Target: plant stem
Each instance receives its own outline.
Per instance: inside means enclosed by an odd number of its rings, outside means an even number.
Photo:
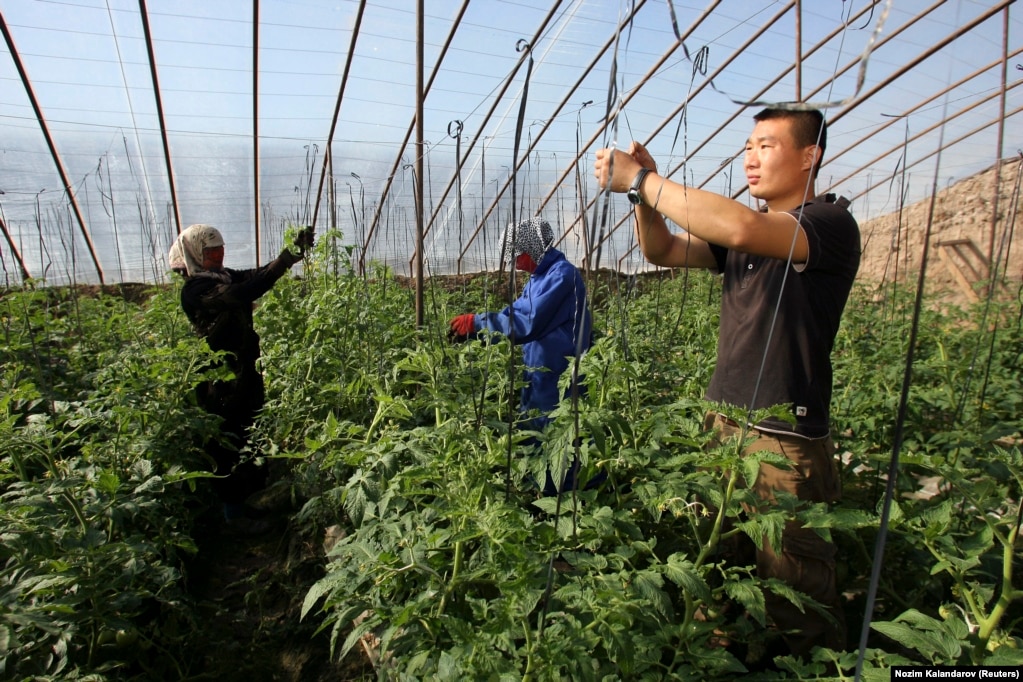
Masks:
[[[308,385],[312,380],[312,375],[314,367],[314,360],[317,358],[316,353],[309,353],[309,359],[305,379],[305,384]],[[318,328],[315,334],[310,348],[319,348],[321,332]]]
[[[458,540],[455,544],[455,549],[453,561],[452,573],[450,578],[447,582],[445,590],[438,607],[438,615],[442,615],[445,609],[448,597],[450,595],[460,573],[460,569],[463,559],[463,542]]]
[[[727,509],[737,484],[739,474],[737,467],[732,467],[721,506],[718,510],[710,535],[706,543],[704,543],[696,560],[694,563],[697,568],[703,565],[711,553],[715,551],[721,536]]]
[[[386,414],[386,410],[385,403],[381,401],[382,402],[378,402],[377,409],[373,419],[366,433],[366,436],[364,442],[369,443],[375,435],[376,430]]]
[[[533,646],[532,633],[527,620],[523,620],[522,623],[526,642],[525,645],[527,653],[525,670],[523,674],[522,682],[531,682],[532,678],[533,660]]]
[[[981,660],[991,636],[997,627],[1001,619],[1014,599],[1023,596],[1022,592],[1014,590],[1012,581],[1013,567],[1014,547],[1019,534],[1020,525],[1018,522],[1011,530],[1003,545],[1002,571],[1000,593],[990,614],[978,623],[978,640],[973,649],[973,658],[975,662]]]

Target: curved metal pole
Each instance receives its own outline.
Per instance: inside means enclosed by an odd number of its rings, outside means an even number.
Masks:
[[[19,267],[20,272],[23,282],[31,277],[25,264],[22,256],[11,236],[4,219],[2,213],[0,213],[0,231],[2,231],[6,242]]]
[[[708,144],[741,114],[743,110],[739,109],[720,125],[717,129],[695,148],[691,156],[697,153]],[[845,25],[839,25],[804,54],[804,58],[811,56],[821,49],[832,39],[845,29]],[[751,100],[758,100],[775,85],[796,68],[794,64],[779,73],[777,77],[752,96]],[[707,184],[738,157],[740,151],[722,163],[696,187],[702,188]],[[853,21],[870,12],[881,0],[876,0],[871,4],[866,6],[847,21]],[[684,159],[671,169],[665,177],[671,177],[685,166],[686,160]],[[658,132],[682,110],[679,106],[654,132]],[[730,64],[739,53],[744,50],[753,41],[747,41],[725,64]],[[771,23],[754,37],[758,37],[775,22]],[[715,70],[715,76],[723,69]],[[854,60],[853,65],[859,62]],[[939,0],[943,2],[948,0]],[[653,138],[652,134],[649,139]]]
[[[665,117],[646,139],[645,144],[647,144],[684,110],[689,103],[753,43],[784,17],[794,4],[792,0],[737,49],[711,74],[677,107]],[[729,120],[708,137],[704,141],[693,153],[697,152],[716,137],[727,125],[732,120],[740,114],[738,109]],[[599,249],[612,235],[624,221],[624,219],[600,239],[594,246]],[[788,68],[766,87],[761,90],[760,94],[765,92],[793,68]],[[686,164],[684,159],[677,166],[664,177],[671,177]],[[587,206],[592,207],[593,203],[598,200],[599,195],[591,199]],[[570,230],[580,219],[578,216],[569,227]],[[696,24],[689,31],[695,30]],[[717,174],[716,170],[712,177]]]
[[[941,149],[932,150],[912,163],[906,163],[906,169],[917,165],[947,148],[951,147],[987,129],[1003,120],[1002,115],[971,130],[943,145]],[[925,131],[913,136],[909,141],[916,139],[925,133],[930,132],[976,106],[972,106],[931,126]],[[852,201],[887,183],[889,179],[885,178],[878,182],[867,186],[863,191],[851,196]],[[1023,105],[1007,113],[1005,118],[1017,115],[1023,111]],[[851,174],[842,180],[846,181],[854,174]],[[891,154],[894,148],[888,150],[887,154]],[[862,171],[862,166],[857,172]]]
[[[145,0],[139,0],[140,16],[144,33],[156,108],[158,118],[171,198],[172,211],[175,222],[176,233],[180,234],[182,229],[179,206],[177,197],[175,176],[173,170],[167,130],[157,69],[153,41],[148,18],[148,13]]]
[[[407,129],[390,172],[386,177],[383,189],[379,198],[371,227],[364,236],[359,262],[360,271],[365,273],[365,255],[368,250],[369,243],[374,234],[386,202],[393,179],[397,176],[399,168],[403,165],[403,154],[413,134],[416,124],[414,116]],[[469,0],[464,1],[453,23],[446,41],[439,54],[438,58],[424,92],[428,94],[444,60],[469,3]]]
[[[646,139],[645,144],[647,144],[683,111],[686,106],[719,74],[741,55],[745,49],[772,27],[776,23],[781,20],[794,3],[792,0],[777,13],[744,43],[738,48],[711,74],[678,106],[665,117]],[[627,215],[613,228],[606,233],[592,248],[598,248],[605,243],[628,217]],[[698,147],[697,151],[712,140],[731,120],[738,116],[738,111],[726,123],[721,126]],[[760,95],[767,90],[793,68],[791,67],[762,89]],[[578,215],[566,230],[566,235],[582,218]],[[671,177],[684,165],[685,159],[677,167],[664,176]],[[694,24],[688,31],[687,35],[697,28],[705,17],[701,17],[700,21]],[[587,209],[591,208],[594,202],[598,200],[599,195],[589,200],[586,205]],[[595,139],[591,139],[583,149],[588,149]],[[549,201],[550,195],[541,203],[542,207]]]
[[[958,28],[943,39],[923,52],[916,58],[901,67],[873,87],[861,93],[854,101],[833,117],[832,121],[837,121],[859,104],[873,96],[896,79],[909,71],[914,67],[956,39],[964,35],[1015,1],[1016,0],[1003,0],[1000,4],[986,12],[972,21]],[[886,43],[905,28],[922,19],[924,15],[918,15],[912,21],[901,27],[887,40],[878,43],[878,47]],[[930,12],[941,3],[937,3],[926,11]]]
[[[346,86],[352,63],[367,0],[361,0],[353,29],[352,37],[336,101],[327,141],[327,149],[330,150],[335,132]],[[317,219],[324,182],[327,173],[328,161],[331,157],[331,153],[325,153],[317,190],[311,224],[315,228]]]
[[[630,16],[626,18],[598,52],[549,117],[534,140],[530,143],[522,158],[516,161],[514,171],[517,171],[535,149],[550,126],[581,86],[586,77],[595,69],[601,59],[614,44],[617,36],[632,20],[647,0],[639,0]],[[432,226],[438,216],[449,193],[460,176],[460,166],[438,202],[438,208],[431,217],[427,230]],[[470,245],[477,234],[481,226],[495,209],[493,204],[489,209],[485,210],[484,215],[469,241]],[[498,192],[497,198],[503,195],[511,181],[509,176],[504,185]],[[716,0],[715,4],[721,1]]]
[[[508,89],[515,81],[515,77],[524,64],[529,62],[532,47],[543,33],[561,4],[563,0],[557,0],[547,13],[529,44],[530,48],[523,51],[513,70],[509,73],[498,93],[494,98],[494,101],[480,125],[480,129],[469,146],[469,152],[473,149],[483,136],[483,132]],[[443,195],[446,198],[453,184],[461,171],[459,166],[455,171],[448,183]],[[468,242],[472,243],[476,236],[478,230],[473,233]],[[458,257],[464,256],[464,251]],[[465,157],[470,156],[466,153]]]
[[[579,154],[565,169],[553,184],[553,189],[540,201],[539,208],[543,209],[564,183],[573,170],[583,154],[583,150],[588,150],[604,132],[611,120],[605,120],[581,148]],[[682,44],[682,40],[678,40],[666,51],[658,61],[639,81],[629,94],[622,99],[621,108],[633,98],[650,79],[657,70]],[[469,241],[470,245],[482,229],[490,215],[495,209],[508,184],[507,180],[505,184],[497,194],[470,237]],[[686,32],[686,37],[705,20],[710,16],[712,10],[721,0],[714,0]],[[635,19],[635,13],[616,28],[615,36]],[[521,165],[522,161],[517,161],[516,169]],[[468,249],[468,244],[461,253],[464,254]],[[578,216],[572,225],[579,221]],[[613,35],[610,42],[614,40]]]
[[[905,24],[898,28],[879,42],[875,49],[887,43],[906,30],[941,5],[948,1],[946,0],[940,0]],[[840,75],[854,68],[859,65],[860,57],[849,62],[843,67],[835,72],[831,78],[823,82],[808,95],[809,98],[818,93],[836,78]],[[741,150],[723,163],[701,183],[697,187],[702,188],[712,179],[725,167],[734,161],[741,154]],[[868,94],[865,93],[848,105],[846,109],[829,121],[829,125],[846,113],[860,104],[868,98]],[[899,75],[908,70],[908,66],[884,81],[883,85],[872,89],[869,93],[873,94],[884,85],[888,84]],[[803,56],[808,56],[822,46],[843,28],[841,26],[824,40],[819,42],[812,51]],[[864,8],[855,16],[850,18],[849,21],[855,20],[871,9],[874,5],[878,4],[878,0],[875,0],[875,2]],[[743,185],[742,187],[732,193],[731,198],[735,199],[740,196],[747,190],[747,186]],[[628,215],[616,224],[615,228],[611,230],[607,236],[608,239],[629,217]],[[701,147],[706,144],[723,129],[724,125],[713,134],[706,139]],[[929,53],[913,61],[914,65],[926,58],[931,53]],[[622,260],[634,251],[636,247],[635,244],[625,255]],[[665,177],[670,177],[675,173],[682,164],[681,164]],[[733,120],[738,115],[738,111],[729,121]],[[838,157],[836,155],[832,155],[831,160]],[[792,70],[790,67],[785,73]],[[851,147],[840,153],[848,151]],[[1012,3],[1015,0],[1007,0]],[[954,38],[948,38],[947,42]],[[761,90],[761,94],[767,90]]]
[[[530,52],[526,49],[505,80],[504,84],[494,98],[493,103],[481,122],[480,129],[473,138],[469,146],[468,151],[472,150],[482,137],[482,132],[500,103],[504,95],[511,86],[518,71],[528,61]],[[553,18],[562,1],[557,0],[554,4],[535,33],[529,45],[534,45],[547,26]],[[368,240],[375,228],[380,217],[383,206],[383,199],[380,200]],[[394,170],[388,178],[387,188],[389,188],[391,180],[394,175]],[[451,183],[455,180],[451,180],[445,192],[445,197],[450,190]],[[404,144],[399,151],[399,159],[404,148]]]
[[[834,154],[829,154],[828,160],[832,162],[850,152],[856,150],[864,143],[879,132],[895,124],[901,119],[929,104],[970,81],[982,75],[999,64],[1003,60],[999,59],[977,70],[918,103],[895,117],[891,118],[880,126],[873,129],[842,150]],[[1008,55],[1011,58],[1023,54],[1023,47]],[[988,101],[998,95],[991,95],[983,101]]]
[[[863,103],[949,43],[968,32],[1016,0],[1003,0],[1002,4],[952,32],[936,45],[929,48],[876,85],[858,96],[831,119],[828,123],[830,125]],[[878,43],[875,50],[891,41],[947,1],[940,0],[895,30]],[[819,85],[807,95],[808,99],[819,93],[831,82],[840,75],[855,68],[859,63],[859,56],[837,70],[833,76]],[[728,160],[698,186],[702,188],[708,182],[723,168],[740,155],[740,150],[732,159]],[[744,184],[731,194],[731,198],[736,199],[748,190],[748,186]],[[608,235],[616,231],[630,216],[625,216]],[[853,148],[849,147],[838,155],[831,156],[831,160]],[[890,149],[878,158],[891,154]],[[625,256],[636,250],[634,245]],[[864,167],[860,167],[855,173],[862,171]],[[979,75],[983,71],[979,71],[974,75]]]
[[[997,92],[981,100],[976,101],[956,113],[941,120],[909,138],[905,142],[901,142],[896,146],[901,147],[944,125],[949,121],[959,117],[985,103],[1001,95]],[[833,184],[836,185],[847,182],[870,166],[892,153],[897,147],[893,146],[867,163],[860,166]],[[1023,82],[1018,82],[1008,86],[1008,90],[1023,84]],[[990,126],[990,123],[974,131],[976,132]],[[918,109],[919,105],[912,110]]]
[[[927,51],[911,62],[898,70],[866,92],[862,93],[847,105],[827,123],[831,125],[865,101],[935,52],[939,48],[936,46]],[[901,33],[922,19],[939,6],[943,4],[948,0],[939,0],[935,4],[895,30],[876,45],[874,51],[893,40]],[[851,70],[859,65],[861,57],[857,57],[835,72],[832,77],[822,83],[806,96],[810,98],[819,93],[832,83],[841,75]],[[975,23],[962,28],[954,34],[938,45],[947,44],[976,24]],[[743,185],[732,193],[731,198],[737,198],[747,191],[749,185]],[[1011,3],[1016,0],[1006,0]]]
[[[1009,10],[1006,6],[1003,16],[1003,58],[1001,64],[1001,88],[999,108],[1001,114],[998,127],[996,146],[995,171],[993,180],[992,201],[992,209],[990,225],[991,232],[987,252],[987,260],[993,267],[999,207],[999,201],[1001,181],[1001,160],[1004,149],[1004,136],[1006,101],[1007,67],[1009,47]],[[989,292],[994,285],[989,273],[989,281],[988,286]]]
[[[902,113],[893,117],[881,126],[851,143],[844,149],[831,156],[828,160],[832,161],[858,148],[871,137],[914,112],[926,106],[947,93],[982,75],[1003,60],[998,60],[976,71],[937,93],[917,103]],[[892,146],[855,170],[831,184],[836,186],[849,181],[893,152],[896,146]],[[1001,92],[997,92],[979,101],[975,102],[952,116],[945,119],[946,122],[960,116],[977,107],[1003,95]],[[903,146],[940,126],[940,122],[909,139],[900,141],[898,147]],[[869,186],[866,190],[851,198],[856,199],[884,184],[887,179]],[[616,230],[632,217],[630,212],[617,222],[612,232]],[[1009,54],[1008,59],[1023,53],[1023,47]],[[738,153],[718,168],[719,171],[738,157]],[[622,258],[620,262],[635,250],[636,246],[632,246]],[[1012,89],[1023,84],[1023,82],[1015,82],[1005,89]],[[966,135],[971,135],[990,126],[990,123]],[[1004,121],[1007,116],[1002,116],[998,121]],[[707,181],[700,185],[701,189]],[[860,102],[849,105],[854,106]],[[715,177],[716,173],[709,177]]]
[[[725,168],[735,161],[742,153],[741,149],[731,157],[725,160],[696,187],[702,189]],[[839,75],[852,69],[859,64],[859,58],[852,60],[836,72],[833,76],[816,87],[809,96],[819,93],[823,89]],[[693,154],[697,153],[738,117],[741,111],[736,111],[695,149]],[[805,58],[814,54],[844,29],[844,25],[838,27],[820,41],[809,51],[803,54]],[[781,73],[770,83],[754,95],[752,99],[758,99],[780,80],[794,69],[794,64]],[[924,15],[919,15],[883,39],[877,46],[880,47],[911,26]],[[881,0],[876,0],[872,4],[866,6],[847,20],[846,24],[859,18],[870,11]],[[622,217],[601,241],[606,241],[631,217],[631,213]],[[655,135],[682,109],[681,105],[655,130]],[[686,164],[684,160],[666,173],[665,177],[672,177]],[[741,189],[732,193],[731,198],[735,199],[747,190],[744,184]],[[939,0],[923,14],[929,13],[948,0]],[[622,257],[619,262],[628,257],[637,247],[633,245]],[[829,156],[831,161],[855,147],[854,145],[836,155]],[[848,108],[856,106],[865,101],[865,97],[859,97]],[[739,49],[726,64],[731,62],[740,50],[744,50],[748,43]],[[983,71],[978,71],[973,75],[978,75]],[[721,70],[720,66],[714,75]]]
[[[945,88],[941,91],[913,105],[880,127],[854,141],[845,148],[830,157],[829,161],[833,162],[839,157],[859,147],[868,139],[919,109],[929,104],[943,95],[981,76],[1003,60],[999,60],[992,62],[959,81]],[[898,144],[890,147],[867,163],[862,165],[854,171],[832,183],[832,186],[838,186],[868,169],[890,154],[897,147],[905,146],[910,140],[900,140]],[[997,97],[1001,94],[995,93],[971,105],[945,120],[950,121],[955,118],[962,116],[968,111]],[[698,186],[702,188],[726,166],[735,160],[741,152],[737,153],[719,167],[716,172]],[[872,185],[867,189],[850,198],[854,200],[887,182],[886,180]],[[612,233],[622,226],[633,215],[629,213],[616,223]],[[912,138],[914,140],[942,125],[938,123]],[[623,261],[636,249],[634,244],[619,262]],[[1011,58],[1023,53],[1023,47],[1010,54]],[[1023,84],[1023,81],[1007,86],[1011,89]],[[969,134],[971,135],[990,126],[989,124]],[[740,194],[732,194],[730,198],[735,198]],[[861,103],[857,101],[849,106]]]
[[[31,84],[30,80],[18,53],[11,34],[1,11],[0,13],[0,31],[3,35],[41,129],[64,188],[67,197],[87,245],[98,276],[100,284],[104,284],[104,275],[90,234],[67,173]]]
[[[868,100],[903,75],[953,41],[972,30],[1015,0],[1003,0],[1002,4],[960,27],[940,41],[923,52],[914,59],[908,62],[871,88],[863,92],[850,102],[830,120],[828,124],[832,125],[854,109],[860,104]],[[897,35],[917,22],[946,0],[941,0],[923,13],[919,14],[913,19],[900,27],[884,40],[878,43],[877,48],[894,39]],[[739,197],[748,187],[744,185],[733,194],[733,198]],[[811,97],[820,92],[830,81],[820,86],[807,96]],[[850,70],[856,65],[858,60],[853,60],[840,73]]]
[[[261,208],[260,181],[259,113],[259,11],[260,5],[259,0],[253,0],[253,37],[252,58],[253,62],[252,81],[253,152],[254,239],[255,249],[255,263],[258,268],[261,261],[261,242],[260,219]]]

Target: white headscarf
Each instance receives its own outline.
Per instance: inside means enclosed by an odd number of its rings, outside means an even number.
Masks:
[[[220,232],[212,226],[203,224],[193,224],[187,228],[180,234],[171,247],[168,254],[168,260],[170,268],[176,270],[185,270],[189,278],[200,274],[217,275],[221,274],[206,271],[203,267],[203,249],[224,246],[224,241]]]

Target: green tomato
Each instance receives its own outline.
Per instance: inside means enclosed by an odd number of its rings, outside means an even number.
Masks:
[[[121,629],[116,632],[116,637],[115,637],[118,648],[122,648],[132,646],[138,641],[138,631],[133,628],[131,629]]]

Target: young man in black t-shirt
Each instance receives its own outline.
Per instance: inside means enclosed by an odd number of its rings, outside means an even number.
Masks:
[[[749,431],[757,439],[746,452],[768,450],[786,455],[793,468],[784,470],[763,463],[754,488],[763,500],[771,500],[780,489],[809,502],[835,502],[841,496],[828,420],[832,386],[831,353],[843,310],[860,263],[860,231],[845,202],[830,195],[816,197],[815,181],[826,146],[826,124],[820,111],[797,106],[765,109],[755,116],[755,127],[746,144],[744,164],[750,195],[764,204],[759,212],[721,195],[677,184],[658,175],[655,162],[643,146],[633,142],[628,152],[606,149],[598,151],[595,172],[601,187],[627,194],[635,206],[637,238],[646,260],[658,266],[714,269],[724,276],[717,363],[706,398],[751,410],[782,404],[792,406],[796,424],[772,420],[742,426],[716,414],[708,415],[707,427],[718,429],[720,439]],[[795,655],[804,655],[816,644],[844,650],[845,634],[835,581],[834,546],[812,530],[789,524],[784,531],[780,555],[766,541],[757,553],[758,576],[779,578],[830,608],[837,624],[808,608],[804,613],[781,596],[767,595],[768,613]],[[682,227],[683,233],[670,232],[665,217]]]

